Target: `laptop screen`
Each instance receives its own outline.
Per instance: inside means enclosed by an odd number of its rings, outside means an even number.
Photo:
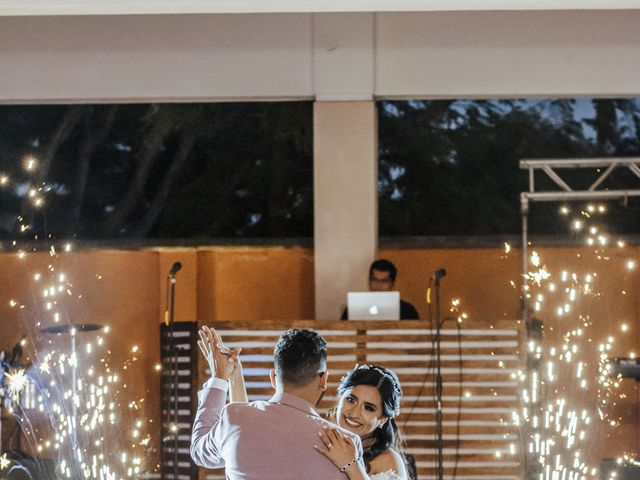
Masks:
[[[392,291],[390,292],[348,292],[347,299],[348,316],[349,320],[400,320],[400,295],[398,291]]]

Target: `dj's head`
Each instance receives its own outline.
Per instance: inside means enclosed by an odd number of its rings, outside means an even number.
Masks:
[[[394,289],[397,274],[397,270],[394,264],[388,260],[384,259],[380,259],[373,262],[370,267],[369,272],[369,291],[390,291]]]

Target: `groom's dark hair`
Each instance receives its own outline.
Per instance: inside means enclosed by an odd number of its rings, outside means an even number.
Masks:
[[[284,385],[305,386],[318,377],[319,373],[326,371],[326,363],[327,353],[325,340],[317,333],[311,330],[301,329],[290,329],[281,335],[274,349],[274,361],[276,376],[280,378]]]

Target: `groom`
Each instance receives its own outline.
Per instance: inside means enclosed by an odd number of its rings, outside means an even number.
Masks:
[[[314,331],[298,329],[289,330],[280,337],[274,349],[274,362],[275,370],[271,370],[271,382],[276,394],[269,400],[246,403],[231,403],[225,406],[229,380],[237,360],[238,352],[226,349],[216,331],[203,326],[201,347],[207,358],[213,376],[199,393],[199,403],[192,434],[191,457],[197,465],[210,468],[225,467],[226,479],[261,480],[345,480],[345,475],[330,461],[313,448],[319,441],[319,432],[323,425],[339,428],[320,417],[315,408],[327,388],[326,353],[326,341]],[[340,428],[343,435],[353,440],[359,460],[362,456],[360,437]]]

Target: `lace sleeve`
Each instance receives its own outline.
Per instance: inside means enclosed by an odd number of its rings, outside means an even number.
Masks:
[[[371,480],[402,480],[402,476],[401,478],[396,472],[392,470],[389,470],[385,472],[378,473],[370,477]]]

